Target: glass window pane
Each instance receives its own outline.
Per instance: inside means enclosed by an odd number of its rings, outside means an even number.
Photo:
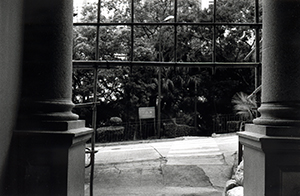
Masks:
[[[84,23],[97,22],[97,4],[98,0],[74,0],[73,3],[73,22],[76,23]]]
[[[96,34],[96,27],[90,26],[74,26],[73,29],[73,59],[76,60],[95,60],[95,54]]]
[[[131,22],[131,0],[102,0],[101,3],[101,14],[100,21],[103,22],[113,22],[122,23]]]
[[[98,72],[98,80],[97,97],[98,101],[103,102],[109,102],[116,101],[123,98],[124,88],[124,83],[127,81],[125,76],[124,73],[126,74],[127,69],[120,66],[117,66],[112,69],[99,69]]]
[[[212,60],[212,27],[210,26],[206,26],[190,25],[188,26],[180,26],[179,25],[177,35],[178,33],[177,46],[178,44],[177,55],[177,61],[188,62],[211,62]]]
[[[73,92],[72,99],[75,104],[80,103],[85,103],[92,102],[93,100],[93,88],[94,74],[94,70],[90,69],[74,69],[73,71],[73,75],[72,86]]]
[[[210,4],[208,0],[207,1],[191,0],[179,0],[178,3],[177,10],[178,22],[208,22],[212,21],[212,7],[211,2]]]
[[[259,16],[259,23],[262,23],[262,0],[259,0],[258,4]]]
[[[161,26],[158,33],[159,39],[159,51],[161,58],[161,60],[159,61],[166,62],[175,61],[174,56],[175,49],[174,42],[174,26]]]
[[[253,29],[249,29],[249,27],[237,26],[227,26],[223,25],[225,26],[218,26],[216,30],[217,31],[216,48],[216,57],[218,62],[254,62],[255,60],[253,55],[251,55],[255,46],[255,32]]]
[[[174,16],[174,0],[134,0],[134,22],[146,22],[144,23],[151,22],[173,22]]]
[[[174,54],[175,50],[174,41],[174,26],[148,26],[136,26],[134,29],[134,61],[158,61],[167,62],[174,61]]]
[[[255,21],[255,0],[219,0],[217,1],[216,22],[217,22],[248,23],[252,22],[251,23]]]
[[[131,31],[129,26],[123,25],[116,26],[112,25],[114,26],[100,26],[99,29],[99,60],[129,60],[130,52],[130,42],[131,44],[130,35]]]
[[[148,26],[144,25],[142,26],[135,26],[134,29],[134,60],[137,61],[158,61],[158,44],[159,40],[158,38],[159,26]]]

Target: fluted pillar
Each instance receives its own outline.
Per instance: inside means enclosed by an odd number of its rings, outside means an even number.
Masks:
[[[254,124],[248,124],[245,131],[239,134],[240,141],[244,146],[244,196],[277,196],[300,195],[300,93],[300,11],[300,0],[263,0],[263,46],[262,53],[263,57],[262,68],[262,103],[259,109],[261,116],[254,120]]]
[[[74,106],[71,100],[72,94],[72,28],[73,6],[72,0],[24,0],[24,32],[22,48],[23,48],[22,76],[20,106],[17,123],[17,127],[13,134],[12,148],[9,166],[10,166],[6,190],[8,195],[20,196],[33,195],[43,195],[47,196],[58,195],[72,196],[75,195],[84,195],[84,184],[85,162],[84,158],[85,146],[86,141],[90,138],[92,130],[84,127],[85,121],[78,120],[78,116],[71,111]]]

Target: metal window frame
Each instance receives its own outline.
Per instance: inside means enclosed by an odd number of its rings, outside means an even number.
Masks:
[[[135,9],[134,0],[131,0],[130,8],[131,10],[131,21],[122,23],[101,23],[101,6],[101,0],[98,0],[97,9],[97,22],[95,23],[87,22],[89,23],[73,23],[73,26],[91,26],[96,27],[95,59],[99,59],[99,30],[100,26],[114,26],[125,25],[131,27],[130,61],[112,61],[90,60],[87,61],[83,60],[73,60],[73,69],[89,69],[93,70],[94,74],[93,102],[91,103],[76,104],[76,107],[90,107],[93,109],[92,126],[94,130],[91,141],[91,159],[90,182],[90,196],[94,195],[93,194],[94,164],[95,146],[95,136],[97,128],[96,126],[97,112],[97,98],[96,94],[97,90],[98,69],[111,69],[120,66],[128,66],[132,68],[134,66],[150,66],[161,67],[165,66],[186,67],[190,67],[211,68],[214,75],[216,69],[223,68],[254,68],[255,72],[255,90],[259,85],[259,68],[261,67],[260,56],[260,37],[259,32],[263,26],[259,21],[259,0],[253,0],[255,4],[255,18],[253,23],[241,23],[219,22],[216,21],[217,7],[217,0],[213,0],[213,11],[212,22],[177,22],[177,10],[178,0],[174,0],[174,22],[155,22],[143,23],[134,21],[134,15]],[[139,25],[158,26],[174,26],[174,52],[175,62],[144,61],[134,61],[134,27]],[[249,26],[249,29],[254,29],[255,33],[255,62],[216,62],[216,27],[221,25],[236,26]],[[212,62],[177,62],[177,32],[178,26],[184,26],[192,25],[197,26],[211,26],[213,31],[212,46],[213,51],[212,54]]]
[[[111,67],[120,65],[133,66],[138,66],[136,65],[145,66],[167,66],[165,65],[174,66],[187,66],[208,67],[212,68],[213,73],[215,69],[223,65],[225,66],[221,68],[232,68],[236,66],[236,68],[249,68],[249,66],[257,69],[261,64],[259,61],[259,55],[260,51],[259,44],[259,31],[262,27],[262,25],[259,21],[259,0],[253,0],[255,5],[255,18],[253,23],[243,23],[221,22],[216,22],[217,6],[217,0],[214,0],[212,18],[212,22],[178,22],[177,19],[178,8],[177,10],[178,0],[174,0],[174,22],[134,22],[135,5],[134,0],[131,0],[130,6],[131,12],[131,22],[100,22],[101,12],[101,0],[98,0],[97,9],[97,22],[89,22],[85,23],[81,22],[77,23],[73,23],[74,26],[92,26],[97,28],[95,59],[99,59],[99,26],[118,26],[122,25],[131,27],[130,61],[104,61],[96,60],[88,61],[92,63],[86,63],[81,60],[74,60],[73,62],[74,68],[79,68],[81,64],[86,68],[95,68],[95,64],[99,68],[104,68],[103,66],[104,64],[109,65],[106,67]],[[134,61],[134,27],[142,25],[153,26],[174,26],[174,62],[162,63],[158,61],[146,62],[142,62]],[[255,62],[251,63],[252,62],[216,62],[216,27],[221,25],[232,26],[247,26],[251,29],[255,29]],[[178,26],[211,26],[213,30],[213,36],[212,41],[213,45],[212,60],[211,62],[177,62],[177,32]],[[231,63],[230,67],[226,66]]]

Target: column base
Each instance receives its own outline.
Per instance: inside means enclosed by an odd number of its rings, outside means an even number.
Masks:
[[[7,193],[7,195],[26,195],[35,196],[42,195],[47,196],[60,195],[65,196],[84,195],[85,154],[85,142],[91,137],[92,129],[83,127],[76,128],[63,131],[20,130],[14,131],[12,143],[9,171]]]
[[[300,195],[300,137],[290,137],[286,135],[298,135],[299,130],[294,127],[274,127],[250,124],[246,126],[246,131],[239,133],[239,140],[244,146],[244,195],[248,196],[258,195],[273,196]]]
[[[19,120],[17,124],[17,130],[22,130],[22,131],[26,130],[27,131],[34,130],[38,130],[49,131],[47,130],[56,131],[65,131],[80,128],[85,126],[85,122],[84,120],[80,120],[60,121],[48,121],[30,120]]]
[[[286,103],[277,102],[279,103],[262,103],[258,110],[260,112],[261,116],[258,118],[254,119],[253,123],[259,125],[278,126],[290,126],[299,127],[300,125],[300,107],[299,103],[295,103],[293,102],[288,104]]]

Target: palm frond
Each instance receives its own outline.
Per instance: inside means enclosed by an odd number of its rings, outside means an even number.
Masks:
[[[247,119],[248,120],[252,120],[255,118],[256,114],[256,110],[257,106],[256,102],[254,98],[248,97],[248,95],[242,92],[239,92],[234,95],[232,99],[232,103],[234,104],[234,109],[238,115],[239,115],[243,118]]]

